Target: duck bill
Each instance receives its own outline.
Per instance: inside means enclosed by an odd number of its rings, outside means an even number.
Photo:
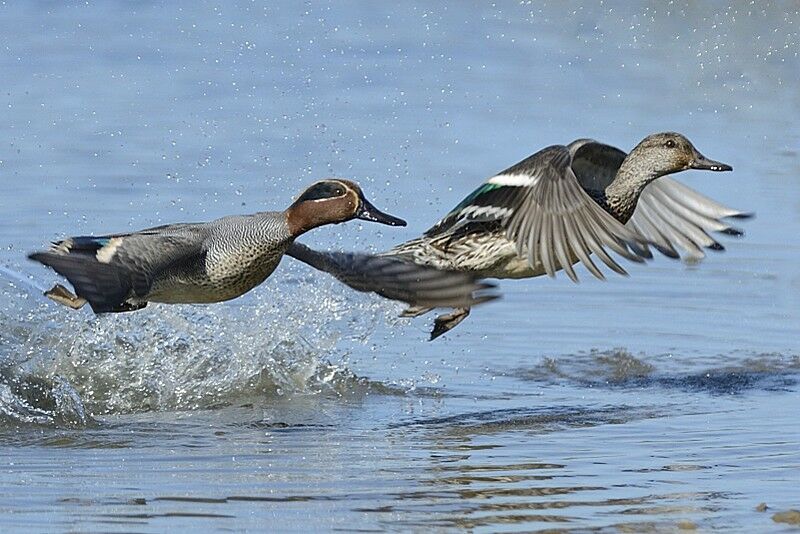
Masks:
[[[707,158],[698,152],[695,152],[694,156],[688,168],[701,170],[720,171],[732,171],[733,167],[724,163]]]
[[[375,222],[392,226],[405,226],[407,225],[406,221],[383,212],[379,210],[364,198],[361,198],[360,206],[356,214],[356,218],[368,221]]]

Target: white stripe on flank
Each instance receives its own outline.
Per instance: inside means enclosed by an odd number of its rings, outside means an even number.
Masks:
[[[536,177],[526,174],[503,174],[492,177],[488,181],[488,183],[506,186],[532,186],[536,181]]]
[[[118,248],[121,244],[123,240],[122,238],[111,238],[108,244],[103,247],[97,251],[96,256],[98,262],[105,263],[107,264],[111,262]]]

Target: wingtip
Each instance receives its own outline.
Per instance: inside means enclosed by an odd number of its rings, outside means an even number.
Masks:
[[[662,254],[667,257],[673,259],[680,259],[680,255],[674,248],[670,247],[665,247],[659,244],[652,245]]]
[[[631,247],[633,253],[647,260],[653,260],[653,254],[650,249],[647,243],[643,243],[639,244],[635,247]]]
[[[746,234],[742,229],[735,227],[729,227],[724,229],[720,230],[720,233],[730,236],[735,237],[742,237]]]
[[[726,216],[727,217],[731,218],[744,220],[753,218],[757,217],[755,212],[739,212],[734,214]]]

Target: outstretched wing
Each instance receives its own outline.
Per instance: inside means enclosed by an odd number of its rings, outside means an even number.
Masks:
[[[613,270],[621,274],[627,273],[608,253],[609,249],[635,262],[641,262],[650,255],[645,246],[646,240],[616,220],[603,209],[583,190],[571,168],[572,155],[569,147],[553,146],[544,149],[493,177],[471,194],[424,235],[432,237],[472,227],[476,223],[491,223],[504,229],[507,237],[516,244],[520,256],[526,258],[533,269],[543,268],[551,277],[562,268],[572,280],[578,281],[572,265],[580,260],[598,279],[605,277],[588,256],[592,253]]]
[[[726,218],[748,218],[753,215],[727,207],[703,195],[689,187],[669,177],[661,177],[647,186],[642,193],[633,216],[627,225],[645,236],[657,250],[670,257],[683,256],[697,261],[705,256],[704,248],[721,251],[724,247],[709,234],[716,232],[738,237],[743,235],[743,231],[729,223]]]
[[[554,276],[557,270],[563,269],[573,281],[578,281],[572,265],[579,259],[596,277],[603,279],[603,275],[589,257],[592,252],[611,269],[621,274],[627,273],[607,252],[607,248],[632,261],[642,263],[647,255],[636,254],[633,250],[642,250],[647,241],[631,229],[627,228],[604,210],[580,185],[571,167],[572,155],[569,149],[563,146],[552,146],[541,151],[532,157],[525,168],[532,180],[508,221],[506,235],[516,243],[519,254],[527,258],[530,265],[536,267],[540,262],[548,276]]]
[[[474,277],[466,273],[439,270],[432,267],[422,266],[395,256],[378,256],[367,254],[317,251],[299,243],[293,243],[285,253],[315,268],[328,273],[355,290],[365,292],[374,292],[389,299],[402,301],[413,306],[430,307],[469,307],[498,298],[496,295],[485,292],[494,286],[490,284],[476,281]]]
[[[473,223],[490,223],[496,221],[504,221],[511,215],[521,193],[527,182],[527,177],[523,176],[514,183],[510,178],[500,182],[500,174],[480,186],[464,199],[451,211],[424,233],[425,237],[436,237]]]
[[[572,169],[582,188],[588,191],[604,191],[614,180],[618,171],[626,157],[627,153],[613,146],[598,142],[591,139],[579,139],[569,143],[568,148],[572,154]]]

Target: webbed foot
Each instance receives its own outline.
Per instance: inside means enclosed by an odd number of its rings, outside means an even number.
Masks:
[[[455,308],[452,313],[438,316],[434,322],[434,327],[431,333],[430,342],[452,329],[465,319],[470,314],[470,308]]]
[[[77,310],[84,306],[87,302],[87,300],[77,296],[60,284],[55,284],[52,288],[44,293],[45,296],[56,302],[72,309]]]

